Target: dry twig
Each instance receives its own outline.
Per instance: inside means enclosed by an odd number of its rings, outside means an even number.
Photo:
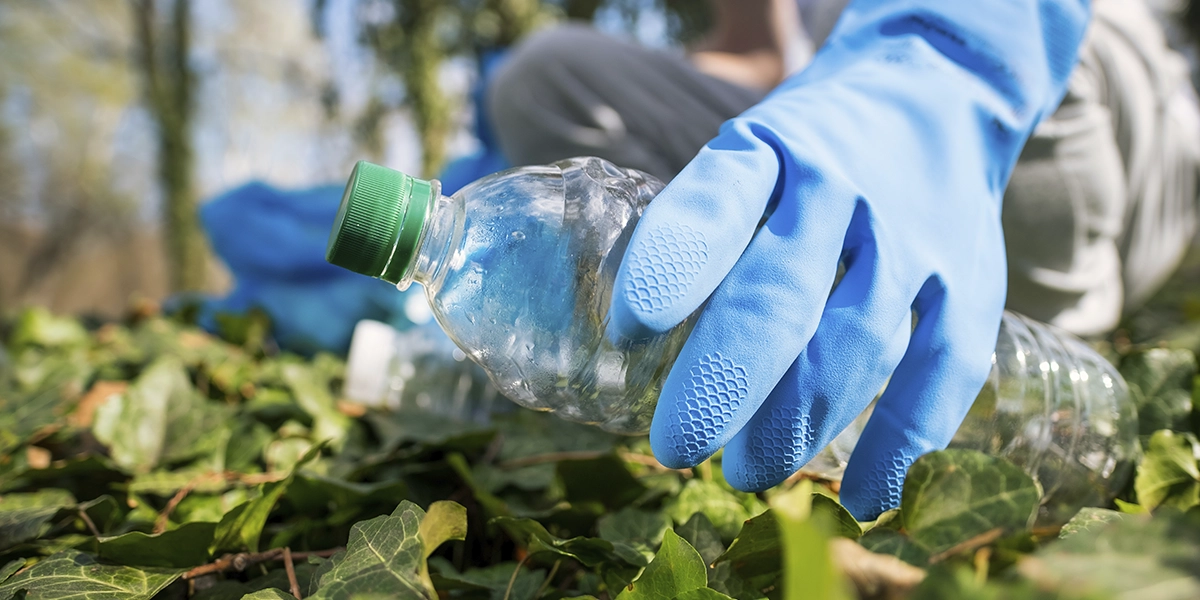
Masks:
[[[182,578],[186,580],[209,574],[230,571],[241,572],[252,565],[272,560],[278,560],[284,557],[286,549],[293,559],[305,559],[311,556],[328,557],[343,549],[339,548],[319,551],[290,553],[290,549],[284,548],[276,548],[265,552],[250,553],[226,554],[219,559],[210,563],[198,566],[183,574]]]
[[[294,566],[293,561],[293,556],[289,547],[283,547],[283,559],[286,573],[289,583],[291,594],[300,600],[302,597]]]

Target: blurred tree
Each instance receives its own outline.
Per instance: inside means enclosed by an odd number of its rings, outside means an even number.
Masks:
[[[113,17],[125,0],[99,0],[83,3],[50,0],[39,2],[0,2],[0,95],[6,108],[0,128],[0,238],[4,243],[0,258],[0,308],[33,299],[61,306],[72,301],[48,279],[68,264],[82,262],[84,247],[95,240],[127,238],[135,215],[137,185],[117,180],[124,171],[112,169],[122,120],[135,95],[128,59],[129,21]]]
[[[392,0],[388,9],[379,12],[392,17],[366,23],[363,30],[365,41],[384,65],[400,76],[404,84],[407,102],[412,108],[414,124],[421,142],[422,150],[421,170],[424,176],[430,176],[440,168],[444,160],[446,140],[450,132],[451,118],[451,103],[440,87],[438,79],[442,63],[452,52],[448,39],[438,27],[449,12],[449,4],[438,0]],[[368,148],[376,152],[382,151],[382,143],[378,136],[378,127],[388,108],[376,97],[359,121],[360,137]]]
[[[477,53],[485,49],[510,45],[547,20],[550,14],[539,0],[389,0],[369,0],[358,10],[362,21],[363,39],[383,65],[400,77],[405,89],[405,102],[412,108],[414,124],[421,142],[422,152],[421,172],[426,176],[434,176],[444,164],[447,138],[452,134],[454,102],[441,87],[440,79],[442,66],[448,58]],[[378,127],[390,108],[376,97],[360,118],[357,127],[359,140],[369,150],[377,154],[383,150]]]
[[[169,271],[170,289],[174,292],[204,289],[207,251],[196,211],[197,197],[194,180],[194,156],[191,127],[194,110],[195,75],[189,62],[191,6],[189,0],[171,0],[165,27],[156,14],[156,0],[131,0],[132,15],[135,23],[138,62],[141,72],[145,101],[157,126],[159,151],[158,166],[164,201],[162,213]]]

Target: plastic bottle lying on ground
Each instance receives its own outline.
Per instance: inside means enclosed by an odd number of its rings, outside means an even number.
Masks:
[[[643,209],[664,185],[652,176],[595,158],[574,158],[548,165],[512,169],[476,181],[450,197],[440,196],[438,183],[424,181],[369,163],[359,162],[349,180],[326,254],[331,263],[408,288],[413,281],[422,284],[438,323],[463,352],[483,368],[500,392],[520,405],[628,435],[647,431],[663,380],[692,327],[694,317],[666,333],[627,347],[615,347],[605,336],[605,320],[617,267]],[[975,448],[1013,460],[1041,481],[1054,515],[1063,507],[1105,503],[1122,487],[1138,452],[1136,412],[1124,381],[1104,358],[1071,336],[1013,314],[1005,314],[991,376],[955,440],[955,446]],[[854,426],[813,463],[828,476],[837,476],[857,438]],[[679,252],[689,252],[689,239],[675,240]]]
[[[346,375],[343,393],[349,399],[370,406],[409,410],[420,410],[459,421],[487,423],[493,413],[511,404],[498,399],[499,394],[483,370],[466,356],[433,321],[402,331],[382,322],[362,319],[355,326],[347,359]]]

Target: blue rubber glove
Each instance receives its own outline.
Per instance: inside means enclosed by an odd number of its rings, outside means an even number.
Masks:
[[[759,104],[728,123],[643,213],[618,274],[610,310],[609,337],[637,339],[668,330],[701,308],[697,323],[665,382],[649,436],[660,462],[675,469],[696,465],[725,445],[723,464],[726,479],[740,490],[762,490],[788,477],[849,424],[888,383],[845,471],[841,499],[857,518],[870,519],[899,503],[903,475],[918,455],[946,447],[987,377],[1006,294],[1005,252],[1000,218],[1002,193],[1018,153],[1038,120],[1056,109],[1089,17],[1087,0],[857,0],[851,3],[825,46],[806,70],[788,79]],[[830,293],[840,261],[846,266],[844,277]]]

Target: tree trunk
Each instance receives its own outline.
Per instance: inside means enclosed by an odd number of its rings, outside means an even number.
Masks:
[[[194,75],[188,60],[190,48],[190,0],[172,0],[169,28],[161,32],[157,31],[154,0],[133,0],[133,11],[137,35],[138,57],[142,72],[146,103],[158,129],[158,168],[164,203],[162,209],[164,241],[166,247],[170,289],[174,292],[201,290],[205,284],[207,250],[197,214],[197,200],[194,181],[194,155],[190,129],[194,110]]]
[[[439,80],[439,72],[446,52],[438,38],[437,25],[442,8],[440,0],[403,0],[404,11],[412,20],[408,36],[409,67],[402,72],[409,103],[413,110],[415,125],[422,144],[422,172],[425,177],[435,176],[444,164],[446,145],[451,126],[451,104],[442,89]]]

